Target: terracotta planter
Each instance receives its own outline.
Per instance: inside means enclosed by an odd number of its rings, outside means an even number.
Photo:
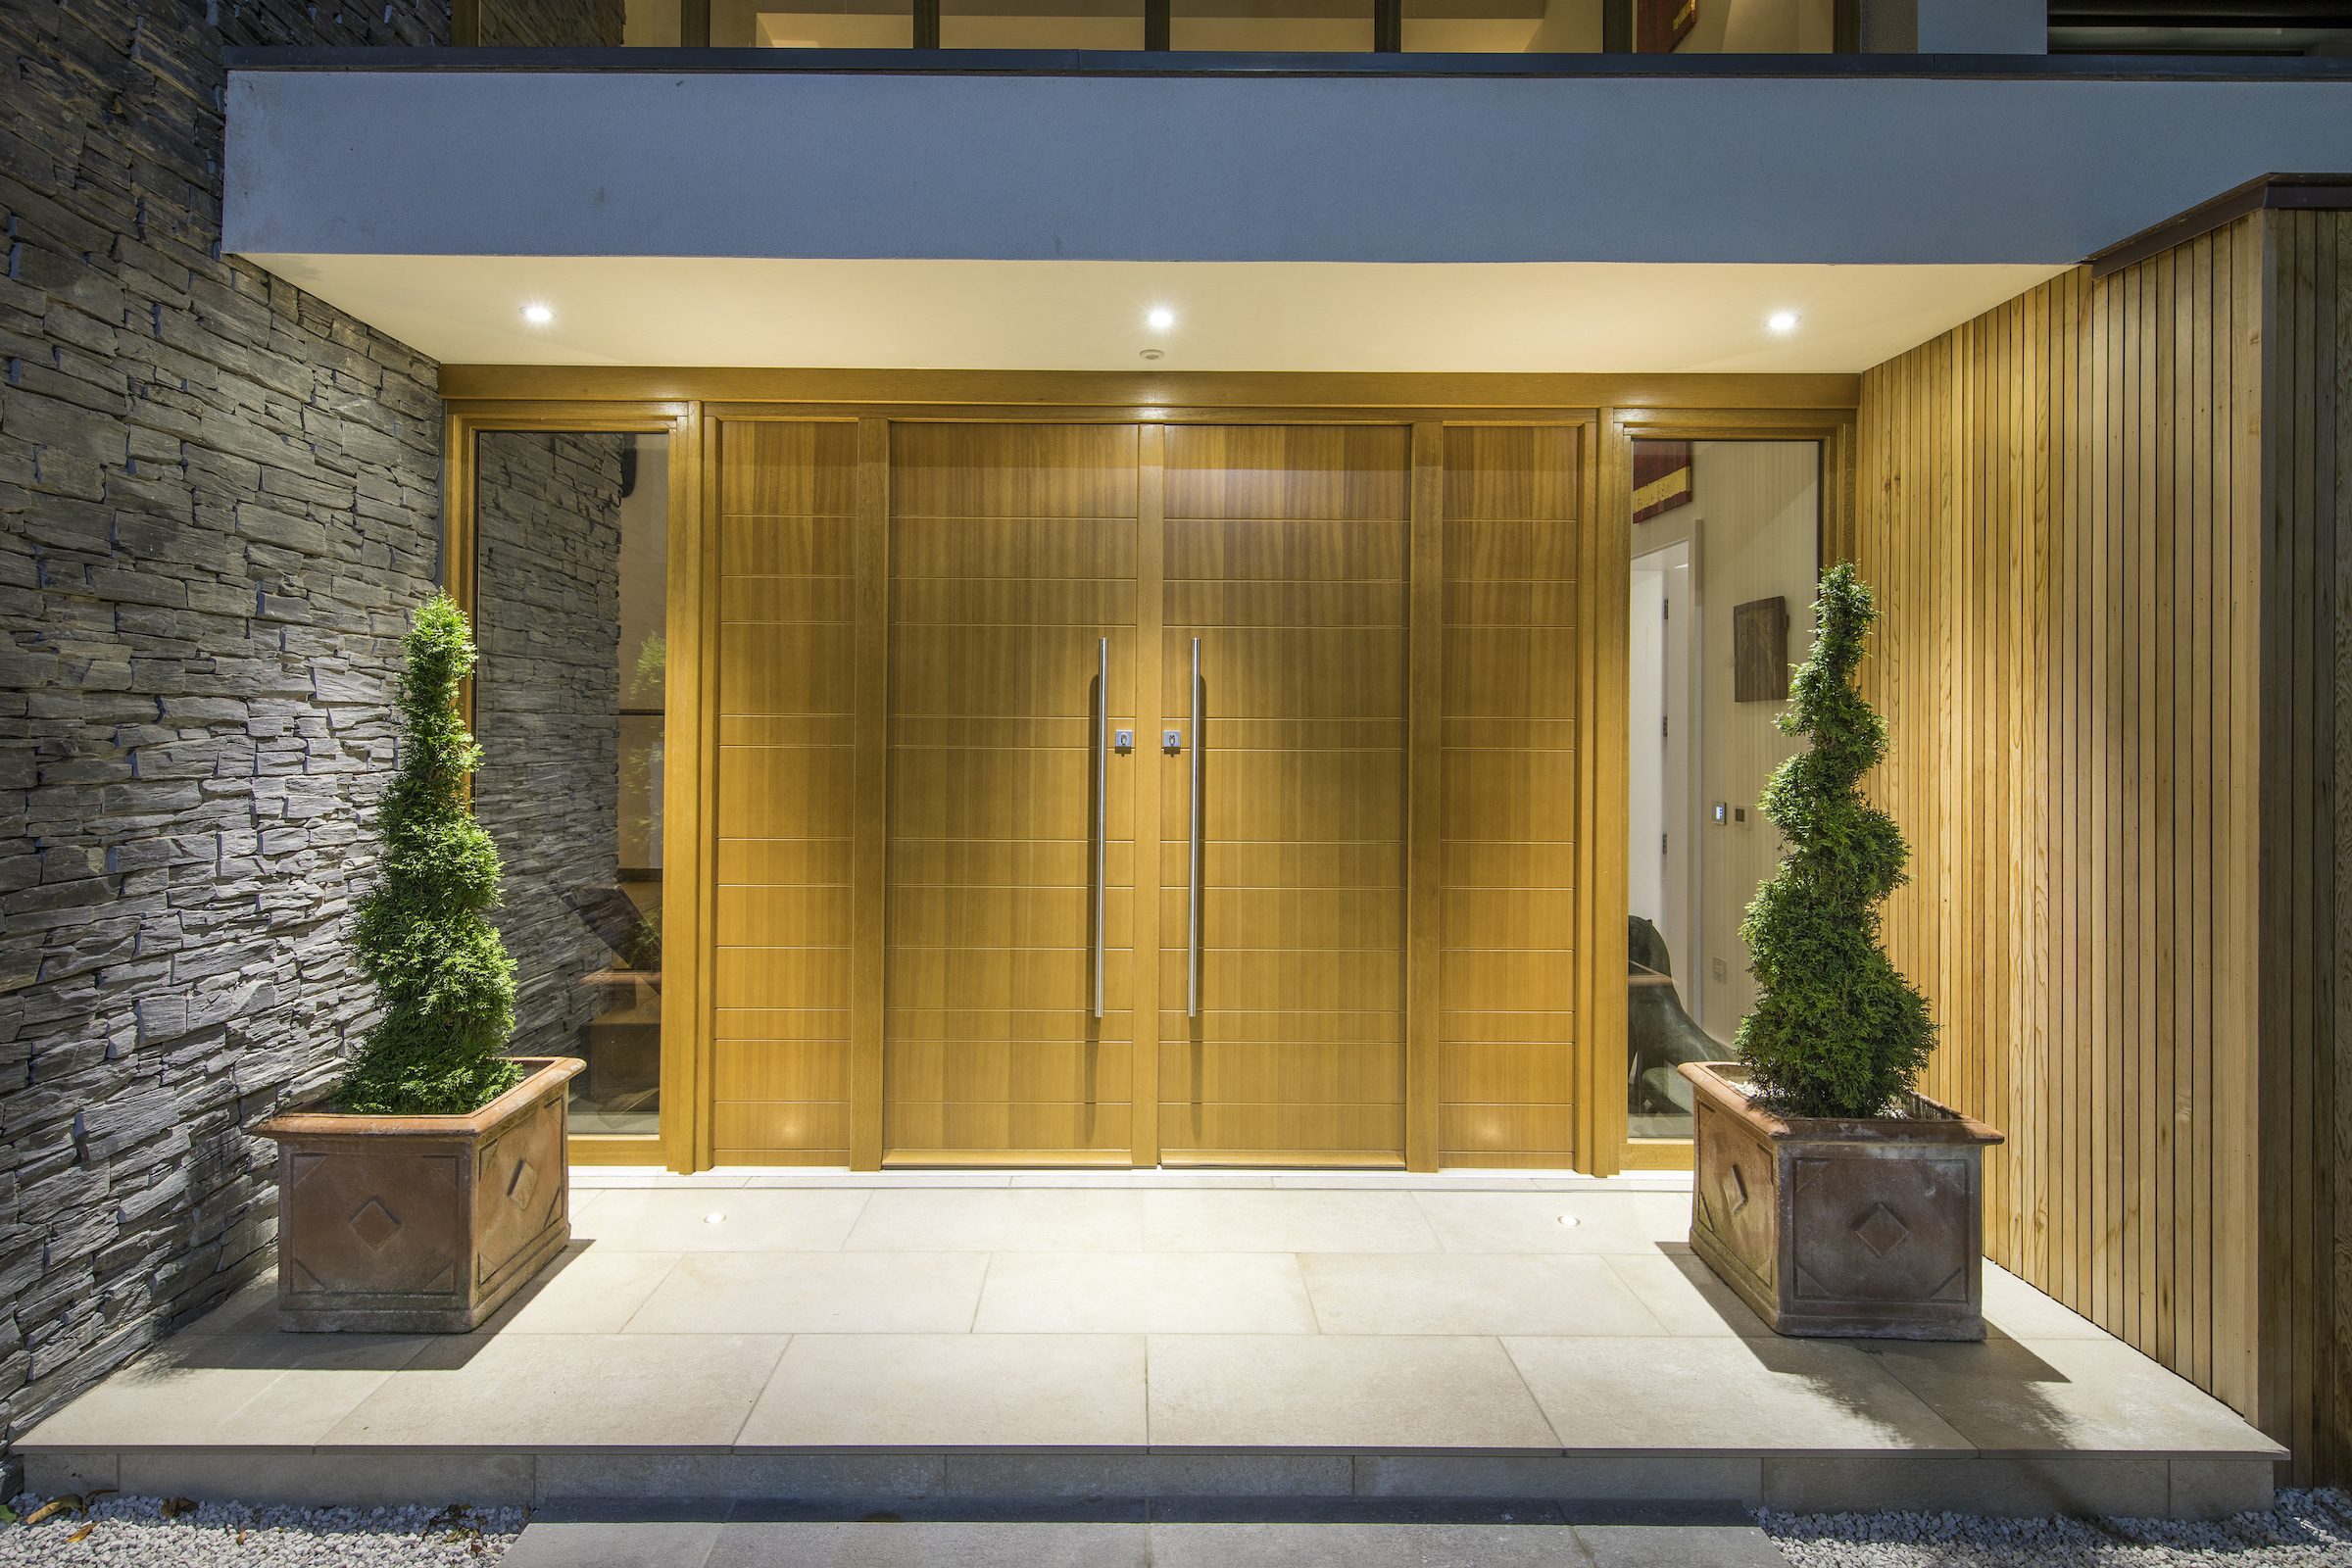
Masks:
[[[1875,1119],[1784,1118],[1753,1106],[1743,1089],[1744,1065],[1719,1062],[1681,1065],[1695,1092],[1692,1249],[1775,1330],[1785,1335],[1946,1340],[1982,1340],[1982,1159],[1984,1147],[2003,1141],[2000,1132],[1918,1094],[1910,1115]]]
[[[565,1116],[566,1083],[583,1065],[571,1057],[532,1057],[522,1082],[471,1115],[385,1116],[304,1108],[269,1118],[255,1132],[279,1143],[279,1301],[281,1326],[295,1331],[465,1332],[480,1324],[569,1242]]]

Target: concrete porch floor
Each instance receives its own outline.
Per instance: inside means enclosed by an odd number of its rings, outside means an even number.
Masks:
[[[1990,1339],[1977,1346],[1775,1338],[1687,1250],[1689,1195],[1655,1179],[1248,1173],[731,1174],[681,1176],[575,1170],[574,1244],[530,1291],[480,1332],[461,1337],[280,1335],[270,1281],[258,1282],[38,1426],[21,1446],[32,1488],[316,1502],[746,1498],[952,1510],[958,1502],[1124,1516],[1161,1499],[1341,1512],[1407,1499],[1538,1499],[1562,1510],[1947,1508],[1980,1512],[2212,1516],[2268,1504],[2276,1446],[2226,1407],[1996,1267],[1985,1271]]]

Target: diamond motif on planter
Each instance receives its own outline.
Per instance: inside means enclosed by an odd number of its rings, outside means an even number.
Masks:
[[[1745,1207],[1749,1200],[1748,1188],[1741,1170],[1737,1164],[1728,1167],[1722,1186],[1727,1218],[1735,1216]]]
[[[402,1222],[387,1209],[378,1200],[371,1198],[351,1218],[349,1223],[354,1232],[370,1250],[379,1250],[402,1228]]]
[[[527,1208],[538,1179],[538,1172],[528,1161],[518,1159],[514,1167],[506,1193],[507,1198],[518,1208]]]
[[[1854,1236],[1883,1259],[1906,1240],[1909,1234],[1908,1228],[1883,1203],[1879,1203],[1851,1228]]]

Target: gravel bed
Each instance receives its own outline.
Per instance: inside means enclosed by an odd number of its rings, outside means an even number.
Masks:
[[[524,1510],[416,1506],[369,1509],[258,1505],[98,1494],[27,1523],[47,1499],[20,1495],[9,1504],[19,1518],[0,1526],[0,1566],[98,1564],[134,1568],[474,1568],[497,1563],[524,1526]]]
[[[1942,1513],[1886,1513],[1813,1515],[1763,1513],[1759,1522],[1793,1568],[2352,1568],[2352,1494],[2326,1490],[2279,1492],[2271,1510],[2207,1522],[2153,1519],[2014,1519]]]

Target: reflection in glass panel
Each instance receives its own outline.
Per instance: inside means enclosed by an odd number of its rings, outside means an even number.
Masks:
[[[1371,0],[1171,0],[1170,46],[1179,51],[1282,52],[1368,52],[1374,43]]]
[[[1836,0],[1638,0],[1636,26],[1637,47],[1644,52],[1761,54],[1825,53],[1835,50]]]
[[[941,43],[944,48],[1013,49],[1139,50],[1145,47],[1144,0],[942,0]]]
[[[475,784],[475,807],[504,859],[504,904],[497,921],[517,967],[515,1054],[579,1055],[588,1069],[572,1080],[571,1132],[651,1136],[659,1131],[662,853],[664,730],[667,479],[663,437],[619,433],[487,432],[476,438],[477,550],[475,728],[486,755]]]
[[[712,0],[710,7],[710,41],[714,46],[747,47],[876,49],[913,46],[912,0]]]
[[[1599,47],[1599,8],[1570,0],[1403,0],[1401,46],[1405,52],[1447,53],[1595,52]]]
[[[1756,993],[1739,927],[1755,890],[1776,862],[1781,842],[1756,806],[1770,772],[1798,746],[1774,723],[1785,705],[1788,669],[1810,644],[1819,531],[1819,448],[1812,442],[1636,442],[1629,661],[1629,1135],[1636,1138],[1689,1137],[1691,1099],[1680,1062],[1725,1058]]]
[[[681,32],[682,9],[680,0],[624,0],[622,44],[628,47],[677,47],[682,43]]]

